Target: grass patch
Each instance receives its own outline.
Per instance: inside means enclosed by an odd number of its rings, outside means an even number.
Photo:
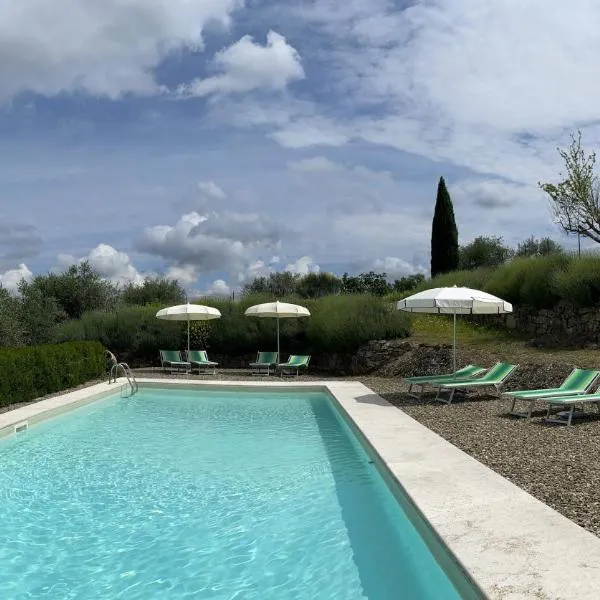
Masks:
[[[457,355],[459,363],[475,362],[479,364],[491,364],[497,361],[505,361],[517,363],[537,362],[541,364],[563,362],[583,367],[600,368],[600,351],[588,349],[535,348],[525,345],[531,337],[518,331],[507,329],[501,326],[493,327],[474,324],[459,316],[457,320],[456,336],[457,342]],[[409,339],[416,343],[452,345],[453,325],[451,316],[419,314],[412,316],[412,334]]]
[[[476,324],[468,321],[463,317],[457,315],[456,324],[456,330],[457,342],[464,344],[481,344],[502,342],[526,342],[527,337],[519,333],[500,326],[493,327]],[[412,325],[413,331],[411,339],[425,343],[452,343],[453,331],[453,317],[444,315],[414,314],[412,318]]]

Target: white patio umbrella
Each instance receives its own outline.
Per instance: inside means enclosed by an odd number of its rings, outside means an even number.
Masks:
[[[263,318],[277,318],[277,346],[278,360],[281,360],[280,355],[280,335],[279,320],[282,318],[301,318],[310,316],[310,311],[305,307],[298,305],[276,301],[252,306],[247,309],[244,314],[248,316]]]
[[[211,320],[220,318],[221,314],[219,310],[215,308],[206,306],[187,303],[188,304],[178,305],[162,309],[156,313],[156,317],[160,319],[178,321],[187,321],[187,349],[189,354],[190,346],[190,321],[195,320]]]
[[[397,309],[410,312],[417,313],[452,314],[454,323],[453,338],[453,370],[456,371],[456,314],[503,314],[512,312],[512,304],[485,292],[464,287],[454,287],[434,288],[420,292],[397,302]]]

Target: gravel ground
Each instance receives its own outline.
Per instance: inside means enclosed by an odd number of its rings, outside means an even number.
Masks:
[[[600,417],[590,407],[589,418],[575,420],[572,426],[545,424],[539,417],[545,414],[545,410],[537,412],[531,420],[515,418],[507,415],[511,403],[506,399],[477,395],[447,405],[433,401],[431,396],[422,400],[415,400],[407,396],[405,387],[399,379],[362,377],[360,381],[387,400],[438,434],[581,526],[600,536],[600,462],[596,460],[600,453]]]
[[[591,410],[588,418],[576,420],[571,427],[544,424],[539,417],[543,412],[534,413],[535,418],[531,420],[517,419],[508,416],[509,402],[486,396],[475,396],[446,405],[432,401],[431,396],[418,401],[407,396],[406,387],[400,378],[364,376],[343,379],[358,380],[395,406],[542,501],[596,535],[600,535],[600,461],[596,460],[600,455],[600,417]],[[248,379],[247,371],[222,371],[213,379]],[[157,369],[139,369],[134,371],[138,377],[163,376]],[[304,374],[300,379],[317,381],[324,378]],[[24,403],[0,408],[0,412],[23,406]]]

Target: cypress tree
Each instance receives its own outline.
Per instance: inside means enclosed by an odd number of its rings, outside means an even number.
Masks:
[[[459,260],[458,235],[452,202],[443,177],[440,177],[435,208],[432,225],[431,252],[431,277],[458,269]]]

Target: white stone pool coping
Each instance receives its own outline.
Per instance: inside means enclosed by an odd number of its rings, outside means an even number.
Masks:
[[[178,379],[139,379],[140,387],[162,387],[176,385],[190,387],[216,387],[291,388],[327,390],[346,412],[456,558],[491,600],[597,600],[600,593],[600,538],[585,530],[493,471],[393,406],[359,382],[347,381],[274,382],[256,381],[205,381]],[[102,383],[31,404],[0,415],[0,437],[13,433],[15,425],[27,421],[30,425],[119,391],[124,379],[114,384]],[[514,448],[515,459],[527,449]]]

